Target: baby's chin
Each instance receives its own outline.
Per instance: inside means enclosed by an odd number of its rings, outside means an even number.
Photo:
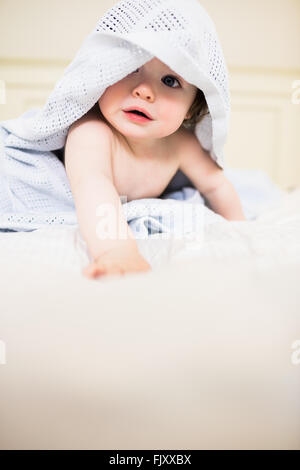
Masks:
[[[149,139],[158,140],[166,138],[173,134],[173,132],[162,132],[160,128],[158,131],[150,131],[144,128],[129,129],[127,128],[119,127],[114,129],[125,138],[140,140]]]

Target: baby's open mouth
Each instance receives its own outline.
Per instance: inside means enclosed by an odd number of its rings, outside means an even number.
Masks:
[[[124,111],[127,113],[131,113],[139,115],[147,119],[151,120],[151,118],[150,118],[142,112],[137,110],[130,110],[128,111]]]

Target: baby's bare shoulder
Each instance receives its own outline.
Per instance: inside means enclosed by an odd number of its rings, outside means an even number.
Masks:
[[[73,123],[68,130],[67,141],[73,140],[77,144],[85,146],[102,148],[105,143],[112,149],[113,141],[113,136],[111,130],[107,125],[97,114],[94,110],[90,110],[84,115]]]

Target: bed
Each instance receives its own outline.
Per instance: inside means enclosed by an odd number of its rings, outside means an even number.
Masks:
[[[205,227],[203,243],[171,237],[163,241],[157,234],[146,240],[138,240],[139,249],[151,264],[153,270],[144,274],[89,280],[80,275],[89,258],[78,227],[49,227],[31,232],[0,233],[1,273],[1,329],[2,361],[0,365],[0,449],[300,449],[300,293],[300,188],[285,192],[279,203],[261,212],[256,219],[245,222],[210,223]]]

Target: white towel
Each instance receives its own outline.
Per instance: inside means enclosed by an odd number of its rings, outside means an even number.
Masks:
[[[226,65],[213,22],[197,0],[138,0],[134,2],[126,0],[119,2],[98,21],[95,28],[83,43],[74,59],[66,69],[42,109],[31,109],[15,119],[0,122],[0,139],[2,143],[0,189],[0,230],[22,230],[27,231],[54,224],[68,224],[77,223],[73,198],[64,167],[53,151],[63,148],[70,125],[92,108],[107,88],[155,57],[159,59],[189,82],[203,91],[210,112],[196,125],[195,133],[204,148],[210,152],[211,157],[223,166],[223,148],[227,133],[230,106]]]
[[[227,71],[222,51],[213,22],[197,0],[141,0],[131,1],[125,0],[118,3],[99,20],[93,32],[86,38],[74,59],[66,69],[42,109],[31,109],[15,119],[0,122],[0,231],[31,231],[48,225],[71,225],[78,224],[73,197],[64,166],[54,152],[64,147],[69,127],[93,107],[108,87],[120,80],[154,57],[158,58],[187,81],[202,90],[206,99],[209,112],[195,127],[195,133],[201,144],[218,164],[224,168],[223,149],[227,134],[230,106]],[[129,210],[126,216],[136,233],[148,225],[148,230],[165,231],[170,227],[164,217],[155,215],[150,207],[151,199],[147,204],[143,201],[134,201],[123,207]],[[169,190],[169,198],[179,199],[177,194]],[[170,202],[161,200],[156,202],[161,208]],[[186,199],[188,194],[184,192],[180,199]],[[197,223],[196,219],[189,221],[196,227]],[[137,217],[144,217],[139,222]],[[170,215],[167,209],[164,214]],[[187,184],[181,184],[180,189]]]

